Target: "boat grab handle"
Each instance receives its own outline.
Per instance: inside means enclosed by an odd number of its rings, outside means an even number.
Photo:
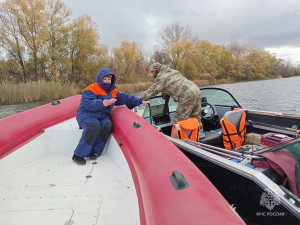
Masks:
[[[141,126],[138,122],[134,121],[135,122],[131,125],[136,129],[137,129],[141,127]]]
[[[189,187],[189,184],[182,173],[179,173],[176,169],[169,178],[175,190],[181,190]]]
[[[56,100],[50,103],[52,104],[50,105],[55,106],[60,104],[62,103],[58,100]]]
[[[290,198],[294,200],[295,201],[294,205],[299,208],[300,208],[300,200],[297,196],[281,185],[278,186],[280,187],[283,192],[284,190],[285,196],[284,194],[285,198],[290,199]]]

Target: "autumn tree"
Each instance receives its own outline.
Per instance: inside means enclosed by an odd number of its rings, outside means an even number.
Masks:
[[[155,62],[159,62],[165,65],[171,64],[170,63],[171,59],[169,57],[167,53],[162,50],[157,46],[155,46],[153,52],[152,56],[150,60],[150,62],[151,64]]]
[[[145,60],[141,50],[139,46],[135,41],[131,43],[127,41],[122,41],[121,46],[113,49],[113,56],[111,64],[112,70],[116,72],[118,74],[118,78],[121,84],[122,83],[129,83],[143,76],[147,73],[147,65],[145,62]]]
[[[7,0],[1,3],[0,16],[0,48],[5,51],[5,56],[10,65],[14,65],[14,67],[6,67],[10,74],[14,74],[15,80],[22,81],[44,79],[64,82],[69,80],[76,83],[83,82],[88,82],[95,74],[98,69],[107,65],[108,61],[108,51],[106,47],[99,44],[99,36],[96,24],[88,16],[84,15],[71,20],[71,13],[61,0]],[[13,60],[17,62],[18,68],[13,64],[8,60]]]
[[[240,58],[245,57],[246,53],[247,46],[246,48],[246,46],[242,46],[236,43],[231,43],[227,45],[226,48],[227,49],[231,52],[233,58],[237,59]]]
[[[71,11],[65,6],[61,0],[47,0],[46,8],[43,14],[44,18],[42,22],[43,27],[42,34],[43,46],[42,53],[42,58],[41,62],[43,66],[43,74],[45,79],[52,79],[58,81],[62,79],[63,74],[67,73],[67,57],[68,53],[67,46],[67,39],[69,32],[68,25],[70,21],[70,17]]]
[[[172,45],[181,41],[186,40],[192,41],[195,42],[197,38],[193,38],[192,33],[189,27],[190,26],[184,26],[179,23],[179,22],[175,21],[175,22],[169,24],[159,32],[160,46],[161,46],[160,50],[157,46],[154,50],[152,57],[152,61],[157,61],[170,66],[172,67],[173,66],[171,61],[172,61],[169,54],[171,46]]]
[[[11,72],[17,77],[17,79],[27,83],[28,77],[28,72],[26,66],[26,48],[24,45],[24,40],[20,36],[20,31],[19,27],[20,19],[18,15],[19,9],[14,1],[6,1],[0,3],[0,44],[1,48],[5,50],[7,54],[7,58],[14,60],[19,64],[18,69]]]
[[[19,33],[23,38],[27,48],[27,50],[32,61],[34,73],[34,78],[36,82],[38,79],[38,75],[40,71],[39,62],[41,56],[42,38],[42,29],[43,13],[45,9],[45,1],[41,0],[12,0],[12,1],[17,9],[18,25]]]
[[[190,26],[183,26],[178,22],[176,21],[166,26],[160,33],[160,37],[161,41],[162,49],[165,50],[169,48],[171,44],[184,40],[192,40],[192,33],[189,27]]]
[[[233,60],[234,60],[230,51],[227,50],[225,46],[220,45],[216,45],[215,48],[215,54],[217,55],[215,59],[216,66],[217,72],[215,76],[216,79],[223,79],[228,80],[228,79],[232,73],[233,69]]]
[[[199,78],[199,71],[196,62],[200,55],[200,54],[195,45],[195,44],[190,41],[186,40],[182,40],[182,41],[172,43],[169,48],[167,52],[166,52],[171,60],[171,63],[174,69],[181,71],[186,77],[190,79],[194,79]]]
[[[266,51],[260,49],[243,46],[233,43],[225,46],[223,45],[216,45],[204,40],[200,41],[192,36],[191,31],[188,26],[184,27],[177,22],[168,25],[159,33],[161,48],[155,48],[152,56],[150,62],[158,61],[171,67],[180,70],[183,74],[191,79],[207,79],[213,82],[219,79],[240,81],[241,80],[253,80],[278,77],[280,73],[283,76],[290,76],[296,74],[298,70],[297,70],[287,61],[278,59]]]
[[[107,65],[108,61],[107,52],[107,48],[99,44],[99,35],[96,28],[96,24],[92,21],[90,17],[86,15],[84,15],[75,19],[69,28],[70,30],[67,47],[68,51],[68,55],[70,66],[70,73],[68,79],[73,81],[73,82],[77,83],[81,80],[90,80],[89,74],[95,76],[95,71],[101,67]]]
[[[120,47],[113,48],[109,57],[107,47],[99,43],[99,34],[96,25],[89,16],[85,15],[72,19],[70,10],[64,5],[63,0],[5,0],[0,3],[0,56],[4,56],[0,66],[0,79],[18,82],[24,82],[41,79],[62,82],[73,82],[82,86],[95,81],[95,75],[100,68],[107,67],[118,74],[118,78],[121,83],[127,83],[145,80],[148,72],[148,63],[143,54],[141,46],[134,42],[123,41]],[[252,47],[241,46],[235,43],[226,46],[213,44],[207,41],[193,37],[189,26],[182,26],[178,21],[168,25],[159,32],[160,47],[155,47],[150,62],[157,61],[179,70],[190,79],[207,79],[214,82],[221,79],[239,81],[272,78],[280,76],[286,77],[293,76],[299,73],[299,67],[296,68],[290,60],[279,59],[274,55],[264,50]]]
[[[65,21],[59,20],[70,15],[60,0],[48,0],[47,2],[43,0],[7,0],[1,4],[1,36],[0,42],[3,48],[8,52],[8,58],[14,58],[19,64],[22,70],[22,81],[26,82],[27,80],[33,78],[36,82],[40,77],[46,77],[41,75],[48,69],[47,61],[54,59],[53,54],[49,54],[49,52],[53,52],[53,46],[61,40],[59,31],[59,29]],[[50,46],[52,46],[52,50],[49,50]],[[14,72],[18,75],[18,70]],[[34,77],[30,77],[33,72]],[[58,51],[62,51],[61,47]]]
[[[197,64],[199,72],[202,74],[202,77],[210,80],[214,80],[218,74],[217,60],[219,52],[219,48],[216,46],[212,44],[207,41],[199,41],[196,46],[199,52],[199,56],[197,59]]]

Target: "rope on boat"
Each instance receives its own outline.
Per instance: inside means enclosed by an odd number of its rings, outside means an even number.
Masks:
[[[242,160],[246,158],[256,159],[260,159],[264,157],[249,154],[241,153],[229,150],[228,150],[213,146],[186,139],[184,140],[182,140],[186,143],[201,149],[216,153],[221,155],[226,156],[240,160]]]

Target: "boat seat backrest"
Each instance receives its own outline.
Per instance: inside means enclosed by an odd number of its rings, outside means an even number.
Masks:
[[[183,131],[185,132],[188,138],[190,138],[192,133],[192,131],[188,130]]]
[[[222,127],[222,133],[224,148],[230,150],[236,149],[237,148],[241,146],[245,143],[246,127],[246,113],[241,109],[237,109],[235,110],[226,112],[220,122]]]
[[[243,110],[232,110],[234,111],[229,111],[224,114],[224,117],[228,119],[238,130],[240,122],[242,116]]]
[[[200,124],[199,123],[197,118],[189,118],[189,119],[181,121],[179,121],[175,123],[174,124],[171,131],[171,137],[182,140],[187,139],[194,141],[198,141],[199,139]]]
[[[192,131],[190,130],[184,130],[185,133],[188,138],[190,138],[190,137],[192,133]],[[176,131],[174,128],[172,135],[172,137],[176,137]],[[180,128],[177,128],[177,130],[180,130]],[[178,124],[177,125],[178,127]]]

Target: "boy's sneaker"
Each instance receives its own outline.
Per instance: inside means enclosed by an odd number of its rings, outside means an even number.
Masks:
[[[74,154],[72,158],[73,161],[81,165],[85,165],[86,164],[86,160],[82,157],[77,156]]]
[[[97,155],[98,156],[94,149],[92,149],[91,154],[90,152],[89,158],[93,160],[97,159]]]

